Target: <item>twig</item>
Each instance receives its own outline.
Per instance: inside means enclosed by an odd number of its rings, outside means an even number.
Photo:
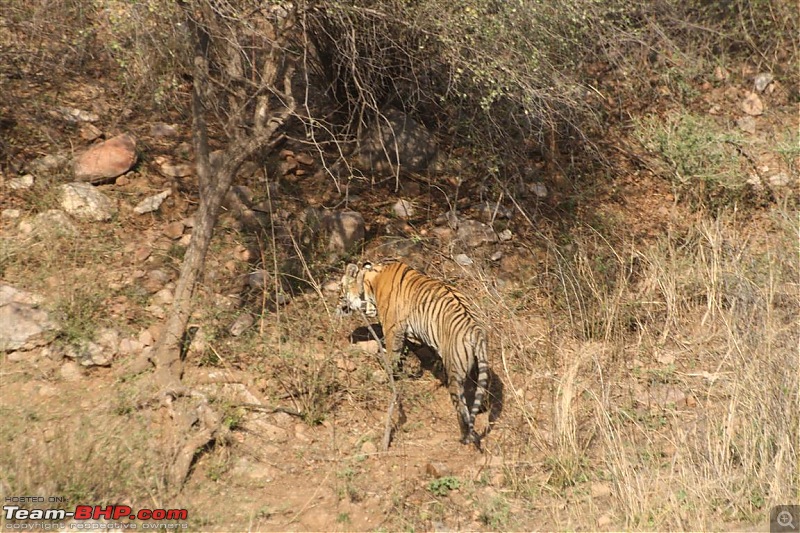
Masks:
[[[392,391],[392,397],[390,401],[386,416],[384,434],[382,442],[382,451],[387,452],[390,445],[393,431],[393,419],[395,410],[399,405],[400,400],[391,365],[386,357],[386,351],[383,347],[379,338],[369,322],[363,311],[359,310],[359,312],[366,325],[368,330],[373,338],[378,344],[378,357],[388,377],[389,384]]]
[[[259,404],[251,403],[242,403],[240,404],[236,404],[235,407],[242,407],[250,410],[268,413],[270,414],[277,413],[284,413],[293,416],[303,418],[304,414],[301,412],[291,408],[279,406],[275,407],[270,407]]]

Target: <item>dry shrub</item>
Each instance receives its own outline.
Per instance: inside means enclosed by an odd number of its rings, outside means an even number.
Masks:
[[[728,210],[716,218],[702,217],[695,227],[672,231],[647,246],[612,242],[593,229],[576,231],[569,245],[558,245],[542,235],[551,254],[537,282],[538,291],[522,300],[511,290],[500,296],[477,277],[470,283],[483,290],[481,306],[494,329],[492,366],[505,385],[502,453],[504,457],[522,456],[519,466],[508,464],[507,482],[520,498],[541,497],[544,485],[553,499],[539,499],[537,505],[553,507],[555,527],[595,520],[607,512],[619,526],[636,529],[717,529],[731,523],[764,521],[771,506],[790,503],[800,480],[797,461],[800,422],[796,324],[800,303],[794,283],[799,275],[796,252],[797,217],[776,211],[765,227],[749,227]],[[612,504],[587,517],[585,506],[561,507],[585,482],[609,483]],[[528,466],[537,457],[543,470]]]

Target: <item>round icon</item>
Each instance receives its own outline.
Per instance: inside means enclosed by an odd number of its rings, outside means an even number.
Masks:
[[[794,529],[793,518],[792,514],[788,510],[784,510],[779,512],[776,518],[778,525],[784,528],[790,528]]]

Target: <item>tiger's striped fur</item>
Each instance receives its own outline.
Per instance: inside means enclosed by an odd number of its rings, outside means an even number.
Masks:
[[[488,383],[487,336],[470,311],[462,294],[438,280],[428,277],[400,261],[376,265],[366,264],[360,269],[354,264],[348,264],[342,282],[342,311],[362,310],[370,317],[378,316],[383,328],[386,348],[393,360],[400,357],[406,340],[433,348],[441,358],[447,375],[449,392],[461,425],[462,443],[479,442],[479,437],[474,429],[475,418],[481,407]],[[465,393],[465,383],[474,366],[477,366],[477,385],[473,404],[468,408]]]

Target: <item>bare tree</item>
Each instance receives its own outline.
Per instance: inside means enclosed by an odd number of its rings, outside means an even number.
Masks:
[[[183,3],[189,29],[195,42],[192,103],[194,152],[200,199],[191,241],[184,257],[173,303],[164,332],[156,346],[151,360],[156,367],[154,378],[160,401],[172,421],[165,421],[174,461],[166,479],[172,491],[181,489],[197,452],[216,438],[221,430],[219,418],[202,395],[187,390],[182,384],[184,340],[192,306],[193,291],[204,270],[206,256],[223,200],[238,170],[246,160],[273,147],[281,138],[282,129],[296,108],[291,86],[295,59],[290,49],[290,36],[294,30],[296,13],[293,9],[266,5],[261,7],[245,0],[190,0]],[[207,116],[212,115],[223,128],[228,141],[227,148],[213,155],[209,152]]]

